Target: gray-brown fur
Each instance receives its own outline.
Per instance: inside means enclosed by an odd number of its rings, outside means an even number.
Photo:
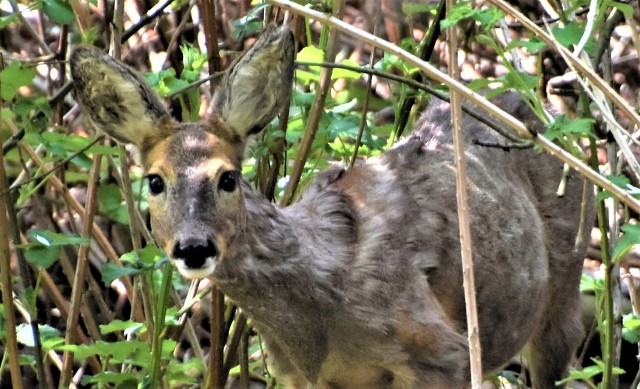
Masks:
[[[274,117],[290,90],[293,68],[293,38],[288,30],[271,28],[232,69],[214,98],[209,118],[200,124],[179,125],[164,118],[164,107],[124,66],[93,52],[82,51],[72,57],[72,71],[79,102],[95,126],[123,141],[134,143],[142,149],[142,160],[150,176],[164,180],[163,192],[149,195],[153,234],[186,277],[209,277],[250,316],[267,343],[270,361],[290,388],[465,388],[469,381],[468,357],[449,114],[447,104],[432,104],[411,135],[389,151],[348,171],[333,167],[319,174],[293,206],[282,209],[269,202],[242,180],[230,186],[229,174],[239,170],[247,136]],[[531,150],[504,150],[475,144],[501,140],[482,125],[466,117],[463,127],[467,138],[468,183],[483,361],[486,372],[500,367],[526,346],[535,388],[549,388],[564,375],[581,335],[577,313],[579,277],[584,246],[573,249],[578,229],[583,180],[571,173],[565,197],[554,195],[562,174],[561,163]],[[119,126],[104,119],[100,90],[94,90],[91,69],[80,65],[82,57],[98,61],[140,91],[136,112],[145,112],[145,122],[158,126]],[[530,116],[508,96],[501,104],[522,118]]]

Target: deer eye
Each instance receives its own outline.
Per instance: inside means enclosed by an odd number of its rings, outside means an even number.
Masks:
[[[159,175],[151,174],[148,176],[149,184],[149,192],[153,195],[157,195],[163,192],[165,188],[164,181]]]
[[[219,188],[227,192],[231,192],[235,190],[237,186],[237,171],[229,171],[223,173],[220,178],[219,184]]]

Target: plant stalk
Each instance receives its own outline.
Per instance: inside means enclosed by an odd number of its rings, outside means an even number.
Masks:
[[[288,205],[292,202],[299,183],[315,137],[324,108],[327,95],[331,85],[331,79],[332,69],[328,68],[322,68],[317,92],[306,123],[303,136],[297,158],[292,169],[289,181],[282,197],[280,204],[284,206]],[[335,56],[337,52],[337,47],[338,29],[331,29],[328,34],[325,55],[325,62],[334,62]],[[337,19],[341,18],[344,11],[345,0],[335,0],[332,13]]]
[[[79,319],[85,287],[88,262],[89,245],[82,245],[79,249],[75,275],[73,282],[69,316],[68,316],[66,328],[70,329],[79,327]],[[88,184],[86,205],[83,217],[82,236],[86,238],[90,238],[92,234],[92,230],[97,202],[97,189],[99,181],[102,155],[95,155]],[[71,382],[74,357],[72,352],[66,350],[63,355],[63,369],[61,373],[60,388],[65,388],[69,386]],[[65,345],[76,344],[77,340],[75,331],[67,331],[65,338]]]
[[[4,306],[4,314],[6,335],[5,354],[8,356],[12,387],[16,389],[22,389],[22,378],[19,359],[20,355],[18,349],[16,330],[16,320],[13,305],[12,273],[11,268],[11,257],[9,245],[10,238],[9,221],[7,218],[7,208],[6,203],[11,200],[10,193],[5,193],[0,196],[0,277],[2,297],[2,302]],[[0,150],[0,182],[4,188],[7,181],[4,166],[4,154]]]
[[[482,371],[481,352],[473,262],[472,249],[472,240],[469,217],[466,163],[464,147],[464,136],[462,132],[462,119],[461,98],[457,92],[451,90],[450,97],[451,121],[453,137],[455,160],[456,194],[463,277],[463,285],[465,300],[471,379],[471,388],[478,389],[482,388]],[[456,26],[451,26],[447,31],[449,65],[448,72],[450,77],[457,80],[459,76],[457,57],[458,43]],[[455,4],[455,0],[446,0],[447,15],[451,13]]]

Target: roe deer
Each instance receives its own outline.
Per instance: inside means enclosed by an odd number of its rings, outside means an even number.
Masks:
[[[91,48],[77,48],[70,59],[77,100],[89,122],[115,139],[138,147],[149,181],[149,204],[153,234],[185,278],[209,277],[250,316],[264,338],[276,372],[290,388],[465,388],[469,383],[468,355],[449,112],[446,103],[432,104],[411,135],[385,153],[349,170],[334,167],[320,173],[295,204],[281,209],[253,190],[240,174],[247,138],[262,131],[288,100],[293,78],[294,39],[289,29],[270,27],[228,72],[213,98],[209,116],[200,123],[180,124],[173,120],[163,102],[130,68]],[[486,372],[499,368],[525,348],[535,388],[550,388],[564,376],[582,334],[578,313],[579,282],[585,238],[580,248],[574,248],[579,225],[583,179],[571,172],[564,198],[555,194],[562,175],[562,165],[547,155],[528,150],[486,147],[473,140],[499,141],[500,137],[467,116],[463,124],[467,145],[469,195],[483,364]],[[517,117],[529,117],[523,104],[503,103]]]

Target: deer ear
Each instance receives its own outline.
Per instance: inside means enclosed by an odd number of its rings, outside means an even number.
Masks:
[[[275,117],[284,104],[288,102],[292,87],[294,64],[294,38],[292,32],[286,27],[277,28],[274,24],[268,26],[252,48],[239,58],[226,75],[213,98],[211,111],[211,115],[221,119],[243,142],[249,135],[259,132]]]
[[[126,65],[91,47],[78,47],[73,52],[70,59],[72,76],[76,99],[84,115],[95,128],[102,131],[122,143],[130,143],[140,148],[149,140],[162,137],[169,123],[173,122],[165,105],[159,96],[147,85],[145,81]]]

